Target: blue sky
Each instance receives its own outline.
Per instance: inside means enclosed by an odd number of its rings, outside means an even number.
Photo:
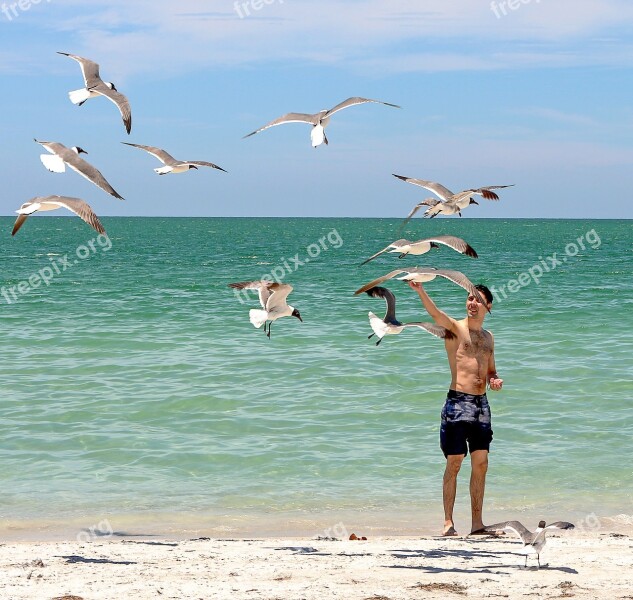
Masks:
[[[241,0],[237,6],[232,0],[59,0],[21,1],[24,8],[0,0],[0,73],[3,83],[0,157],[5,191],[0,198],[0,214],[7,216],[32,196],[58,194],[84,198],[100,216],[342,216],[403,217],[415,203],[432,194],[391,177],[392,173],[438,181],[454,191],[491,184],[516,184],[495,203],[483,201],[464,212],[465,217],[548,217],[633,218],[633,112],[631,74],[633,62],[633,4],[628,0],[445,0]],[[83,87],[79,65],[56,51],[75,53],[100,62],[102,79],[113,82],[131,100],[133,132],[127,137],[115,105],[98,98],[78,107],[71,104],[66,92]],[[116,200],[74,173],[54,174],[45,170],[38,157],[44,151],[32,138],[79,146],[127,201]],[[329,147],[311,148],[308,125],[282,125],[247,139],[241,137],[286,112],[315,112],[357,95],[402,105],[402,111],[379,105],[359,105],[336,114],[328,129]],[[123,141],[159,146],[181,159],[212,161],[230,173],[207,169],[160,177],[151,170],[160,164],[144,152],[119,144]]]

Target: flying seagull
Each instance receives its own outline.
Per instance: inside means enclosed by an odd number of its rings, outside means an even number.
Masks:
[[[436,194],[440,201],[433,198],[427,199],[417,204],[407,217],[404,224],[423,206],[430,206],[423,216],[432,218],[440,214],[449,215],[457,213],[461,217],[461,210],[472,204],[479,204],[474,200],[473,196],[477,195],[489,200],[499,200],[499,196],[492,190],[512,187],[513,185],[503,185],[487,186],[465,190],[456,194],[437,182],[411,178],[399,175],[393,173],[393,176],[404,181],[424,188]]]
[[[366,284],[354,292],[355,295],[365,292],[371,288],[375,287],[388,280],[400,275],[399,280],[419,282],[429,282],[439,276],[445,278],[466,290],[470,294],[476,297],[486,308],[487,304],[479,292],[468,278],[463,273],[452,270],[437,269],[430,267],[409,267],[395,270]]]
[[[540,554],[544,547],[546,542],[546,532],[549,530],[566,530],[575,528],[572,523],[560,521],[546,525],[545,521],[541,520],[534,532],[529,531],[523,524],[517,521],[507,521],[488,526],[475,533],[485,533],[506,530],[512,531],[520,537],[524,545],[520,552],[526,555],[525,566],[527,566],[528,555],[535,554],[540,569]]]
[[[447,216],[458,214],[461,218],[461,211],[472,204],[478,205],[478,202],[472,198],[468,198],[462,201],[461,206],[455,201],[443,202],[434,198],[427,198],[414,206],[401,225],[401,230],[418,211],[421,207],[426,206],[428,207],[422,216],[425,218],[434,218],[440,214]]]
[[[370,325],[374,333],[367,337],[370,339],[375,335],[379,338],[375,345],[379,345],[385,335],[393,335],[401,333],[406,327],[416,327],[421,328],[438,337],[444,339],[450,339],[455,337],[454,333],[443,327],[435,324],[423,322],[418,322],[402,323],[397,320],[395,312],[396,301],[395,296],[389,289],[382,287],[374,287],[364,291],[370,296],[383,298],[386,301],[387,309],[385,316],[382,320],[372,312],[368,312]]]
[[[160,175],[171,173],[181,173],[193,169],[198,169],[198,166],[206,166],[226,172],[224,169],[210,162],[200,161],[180,161],[174,158],[165,151],[159,148],[137,144],[122,142],[123,144],[135,147],[144,150],[155,157],[166,166],[154,169],[154,171]]]
[[[277,283],[266,280],[260,280],[258,281],[253,281],[230,283],[229,287],[240,290],[247,289],[257,290],[259,294],[259,299],[263,310],[257,309],[250,309],[249,314],[250,322],[257,328],[264,326],[264,331],[270,339],[270,330],[272,322],[282,317],[291,316],[298,318],[303,323],[299,310],[287,304],[287,298],[293,289],[291,285],[287,284]],[[266,324],[268,321],[268,330],[266,333]]]
[[[17,211],[18,215],[13,228],[12,235],[14,236],[22,226],[27,219],[29,215],[39,211],[49,211],[61,208],[66,208],[75,214],[101,234],[105,234],[105,231],[97,216],[93,211],[89,204],[81,199],[55,195],[44,197],[35,197],[21,205]]]
[[[390,103],[359,97],[351,97],[332,108],[328,110],[326,109],[314,114],[296,113],[288,113],[272,121],[260,128],[243,137],[249,137],[264,130],[274,126],[286,123],[300,122],[312,125],[311,136],[311,144],[315,148],[323,143],[329,144],[325,131],[329,123],[331,116],[337,112],[348,107],[365,103],[377,103],[397,108],[401,107]]]
[[[78,62],[81,68],[85,84],[85,88],[69,92],[69,99],[75,104],[80,106],[87,100],[99,96],[104,96],[113,102],[120,111],[127,133],[130,134],[132,121],[130,104],[127,98],[117,90],[114,84],[110,82],[104,82],[99,75],[99,65],[91,60],[75,55],[62,52],[57,53],[73,59]]]
[[[403,258],[409,254],[416,255],[421,255],[427,253],[433,248],[439,248],[439,244],[445,245],[460,253],[474,258],[478,257],[476,251],[467,243],[463,239],[453,236],[442,235],[434,237],[422,239],[414,242],[404,239],[400,239],[393,242],[383,249],[364,261],[361,266],[376,258],[385,252],[396,253],[400,254],[399,258]]]
[[[87,152],[79,147],[74,147],[68,148],[60,143],[55,142],[39,141],[36,138],[35,141],[40,144],[52,154],[41,154],[40,158],[45,167],[51,172],[60,173],[65,172],[65,165],[67,165],[76,172],[116,198],[123,200],[123,197],[117,193],[98,170],[78,155]]]

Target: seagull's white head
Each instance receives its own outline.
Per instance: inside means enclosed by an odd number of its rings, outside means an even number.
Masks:
[[[77,154],[86,153],[87,155],[87,152],[83,149],[80,147],[72,147],[72,150],[76,152]]]
[[[115,83],[109,82],[104,82],[106,86],[108,86],[111,90],[116,91],[118,91],[114,84]]]

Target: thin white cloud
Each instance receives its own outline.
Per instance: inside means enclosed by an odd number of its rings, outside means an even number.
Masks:
[[[631,64],[632,58],[625,40],[633,24],[633,4],[624,0],[522,0],[518,8],[497,18],[489,0],[425,0],[354,0],[343,2],[332,0],[272,0],[255,4],[253,0],[182,0],[175,2],[168,0],[96,0],[88,4],[81,0],[56,0],[55,4],[33,13],[41,27],[64,32],[73,38],[76,46],[67,50],[97,58],[106,55],[119,78],[141,72],[172,74],[179,71],[256,64],[268,61],[295,61],[311,64],[340,64],[349,69],[415,72],[464,71],[552,66],[582,66],[588,64]]]
[[[536,117],[542,119],[567,125],[575,126],[579,126],[583,128],[589,127],[594,128],[602,125],[593,118],[589,116],[570,113],[550,108],[542,107],[530,107],[526,108],[513,110],[510,113],[518,115]]]

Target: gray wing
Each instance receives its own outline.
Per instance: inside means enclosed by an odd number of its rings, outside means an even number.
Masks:
[[[458,271],[439,269],[435,270],[431,269],[422,269],[416,268],[414,269],[410,269],[409,272],[430,273],[443,277],[458,285],[473,295],[486,307],[486,302],[474,285],[464,274]]]
[[[249,289],[258,291],[260,303],[263,309],[266,309],[266,304],[271,294],[269,287],[273,286],[271,281],[263,280],[257,280],[255,281],[250,281],[231,283],[227,285],[234,289]]]
[[[574,529],[575,527],[572,523],[559,521],[560,522],[555,522],[548,525],[543,529],[559,529],[561,530]]]
[[[121,142],[123,144],[135,147],[144,150],[154,156],[164,164],[169,165],[173,165],[179,163],[177,160],[168,153],[160,148],[149,146],[131,143]]]
[[[422,187],[431,191],[444,201],[448,200],[455,194],[439,183],[430,181],[411,178],[395,174],[392,175],[408,183]]]
[[[326,112],[324,118],[328,117],[339,111],[351,106],[366,103],[379,103],[384,105],[393,107],[397,108],[401,108],[400,106],[393,104],[377,100],[364,98],[360,97],[351,97],[346,100],[340,103]]]
[[[118,108],[124,123],[127,133],[130,134],[131,130],[132,121],[130,104],[126,96],[102,83],[91,90],[100,94],[113,102]]]
[[[41,145],[51,153],[56,154],[60,156],[63,151],[68,150],[63,144],[56,142],[40,141],[34,138],[35,142]]]
[[[434,242],[445,245],[460,253],[474,258],[478,258],[476,251],[467,243],[462,239],[454,236],[442,235],[431,238],[427,238],[423,240],[418,240],[421,242]]]
[[[265,309],[269,311],[275,307],[287,304],[287,298],[293,289],[292,285],[279,283],[271,283],[269,287],[270,287],[271,294],[266,303]]]
[[[483,531],[493,533],[500,530],[509,530],[514,532],[523,540],[527,543],[533,538],[533,533],[528,530],[524,525],[517,521],[506,521],[484,527]]]
[[[12,232],[12,236],[14,236],[19,230],[27,219],[29,215],[25,214],[19,214],[14,224]]]
[[[220,170],[224,172],[228,172],[226,170],[215,164],[210,162],[202,161],[187,161],[189,165],[190,164],[200,166],[204,166],[209,167]]]
[[[400,227],[400,232],[419,210],[423,206],[427,206],[431,207],[435,206],[441,202],[433,198],[428,198],[414,206],[414,207],[404,220]]]
[[[426,331],[439,338],[444,339],[452,339],[456,337],[451,331],[441,326],[432,323],[422,322],[411,322],[401,325],[404,327],[417,327],[425,329]]]
[[[82,158],[72,150],[66,148],[63,152],[58,153],[62,158],[66,164],[76,172],[116,198],[123,200],[124,198],[110,185],[102,174],[93,166]]]
[[[485,199],[490,200],[499,200],[499,196],[494,192],[490,191],[496,189],[501,189],[514,186],[514,184],[509,185],[486,186],[475,189],[467,190],[465,192],[470,192],[481,196]]]
[[[358,295],[374,287],[379,286],[379,284],[400,274],[408,272],[408,270],[402,269],[397,269],[381,277],[374,280],[363,286],[354,292],[354,295]]]
[[[48,196],[50,197],[40,198],[38,200],[43,203],[49,203],[56,204],[69,210],[81,218],[85,222],[95,229],[99,234],[105,234],[105,230],[90,205],[81,199],[61,196]]]
[[[386,301],[386,306],[387,308],[385,316],[382,320],[386,323],[393,323],[396,319],[395,309],[396,303],[395,295],[387,288],[376,286],[364,291],[371,297],[382,298]]]
[[[67,56],[73,59],[79,63],[81,68],[87,90],[90,89],[102,83],[99,73],[99,65],[95,62],[77,55],[61,52],[56,53]]]
[[[400,239],[393,242],[383,249],[361,263],[360,267],[361,266],[369,262],[377,257],[382,254],[393,248],[397,248],[412,243],[406,239]]]
[[[292,113],[288,113],[276,119],[275,119],[262,127],[244,136],[243,139],[251,136],[264,130],[274,126],[286,123],[301,122],[316,125],[318,121],[318,114]]]

